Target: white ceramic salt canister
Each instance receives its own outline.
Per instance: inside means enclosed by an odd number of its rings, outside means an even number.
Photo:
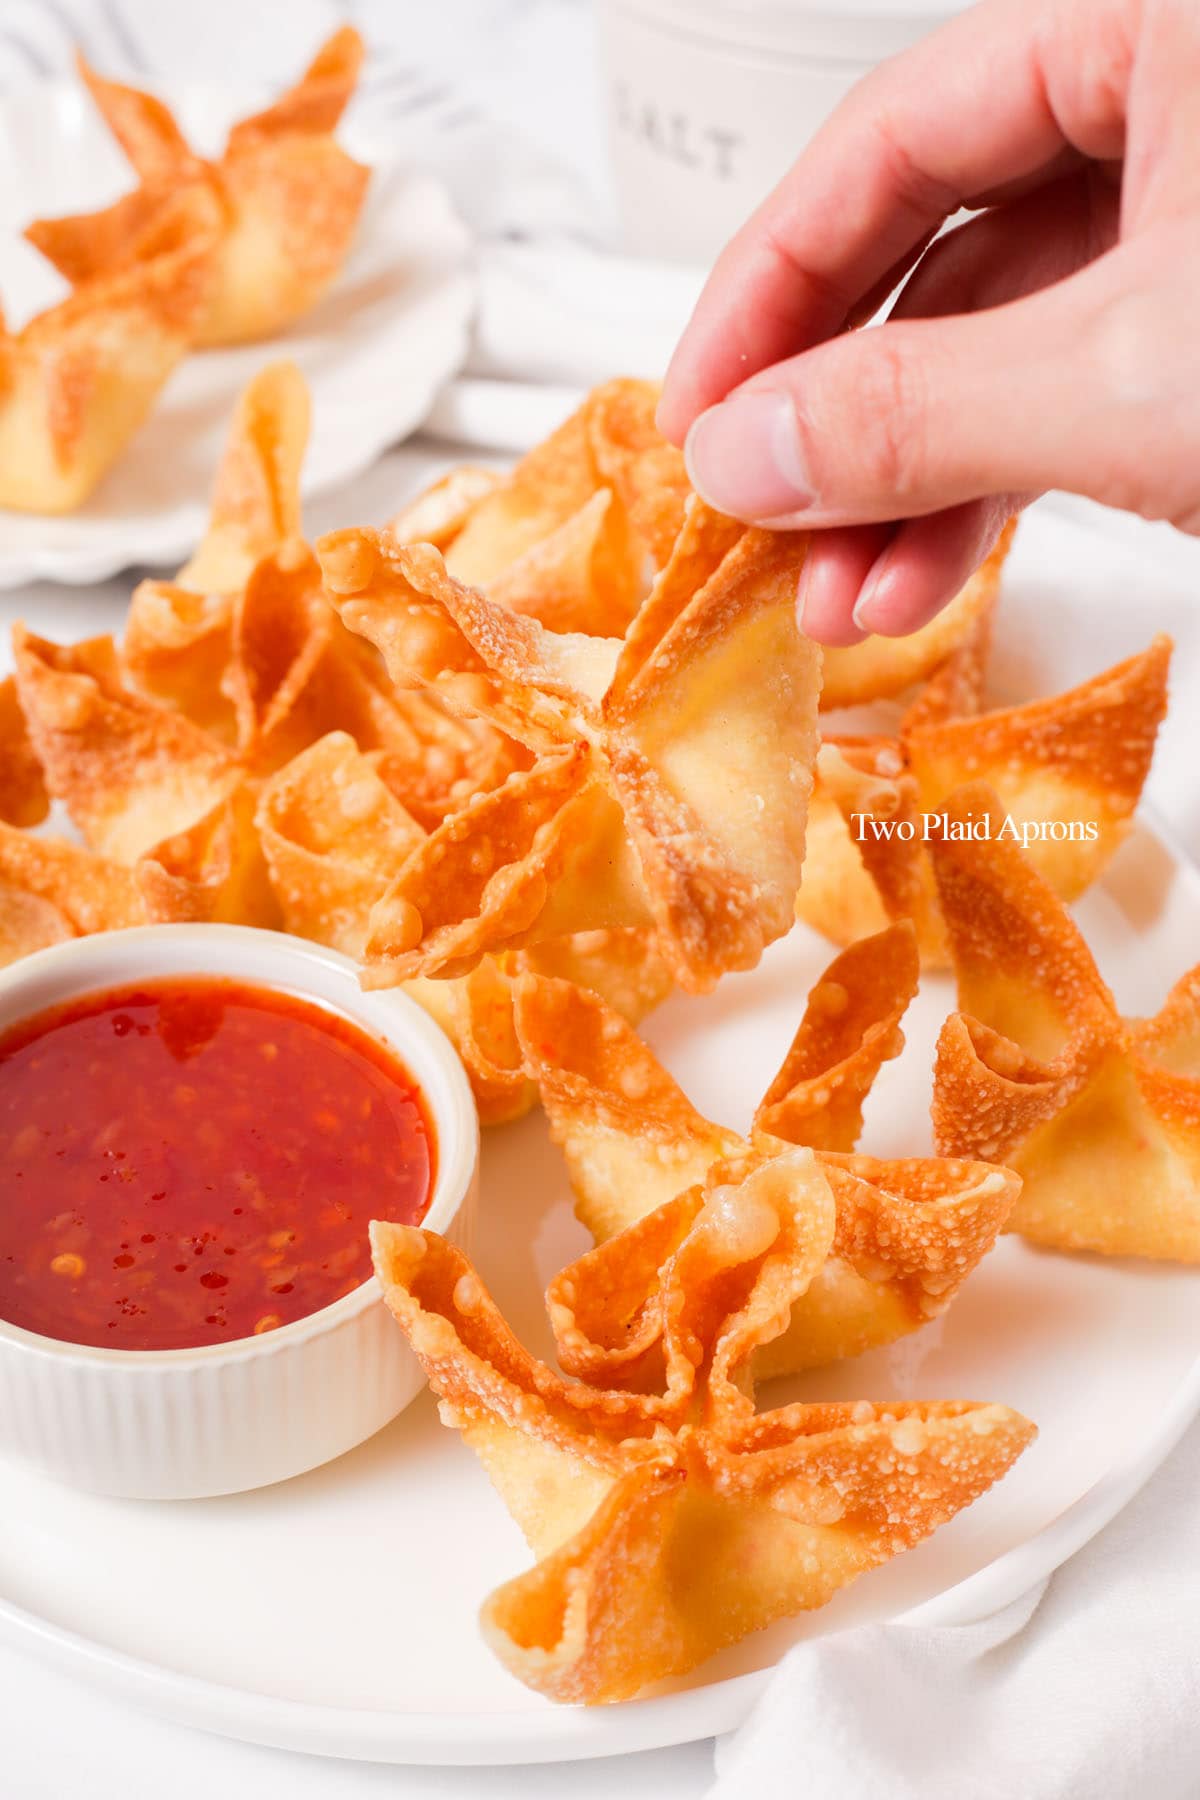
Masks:
[[[600,0],[602,70],[615,184],[628,248],[638,255],[705,266],[766,194],[846,92],[879,61],[907,47],[964,6],[961,0],[613,0]]]

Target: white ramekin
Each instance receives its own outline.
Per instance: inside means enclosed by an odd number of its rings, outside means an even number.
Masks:
[[[844,94],[880,60],[916,41],[950,14],[963,9],[967,0],[600,0],[600,35],[613,174],[627,245],[635,254],[706,266],[780,177]]]
[[[235,1492],[276,1482],[329,1461],[369,1437],[402,1410],[423,1386],[423,1375],[371,1277],[361,1287],[320,1311],[259,1337],[190,1349],[136,1352],[71,1345],[0,1321],[0,1449],[18,1454],[59,1479],[97,1491],[134,1498],[188,1498]],[[328,949],[277,933],[234,926],[170,925],[103,934],[67,942],[26,958],[0,973],[0,1029],[78,995],[136,981],[175,975],[227,977],[283,989],[346,1016],[393,1049],[423,1091],[436,1133],[435,1191],[423,1223],[465,1246],[473,1218],[478,1178],[478,1121],[467,1078],[449,1040],[417,1005],[397,991],[362,992],[352,962]]]

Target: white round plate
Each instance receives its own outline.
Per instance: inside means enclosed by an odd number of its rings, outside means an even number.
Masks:
[[[313,404],[313,433],[302,479],[306,497],[341,486],[421,424],[438,391],[463,363],[474,298],[469,236],[439,183],[379,159],[379,144],[358,140],[350,119],[343,136],[349,150],[374,166],[356,242],[335,284],[315,308],[289,331],[266,342],[188,355],[174,371],[150,417],[86,504],[73,514],[51,517],[0,511],[0,589],[38,578],[87,583],[135,564],[163,565],[185,560],[204,529],[209,491],[236,397],[257,370],[277,357],[293,358],[309,381]],[[81,86],[53,83],[0,95],[0,297],[13,327],[65,294],[65,283],[19,234],[31,218],[100,207],[131,186],[131,174]],[[248,107],[213,89],[161,89],[193,142],[204,151],[217,150],[229,122]]]
[[[496,1764],[607,1755],[705,1738],[742,1720],[789,1644],[851,1622],[912,1613],[948,1621],[976,1618],[1028,1589],[1106,1523],[1159,1463],[1200,1407],[1195,1321],[1200,1270],[1042,1253],[1006,1237],[942,1318],[894,1347],[774,1388],[772,1396],[979,1398],[1010,1402],[1037,1421],[1041,1436],[1000,1485],[920,1548],[865,1577],[820,1613],[772,1627],[640,1701],[603,1709],[555,1708],[509,1678],[479,1640],[475,1613],[487,1591],[528,1564],[527,1548],[470,1452],[440,1425],[427,1395],[373,1441],[325,1469],[253,1495],[199,1502],[129,1503],[77,1494],[0,1460],[0,1634],[13,1644],[171,1718],[259,1743],[380,1761]],[[1140,647],[1156,623],[1178,628],[1177,686],[1184,699],[1200,680],[1192,565],[1161,554],[1155,529],[1115,537],[1095,509],[1040,503],[1022,525],[1007,582],[995,673],[1001,694],[1051,692]],[[729,978],[704,1000],[674,999],[646,1024],[646,1034],[701,1108],[743,1127],[784,1050],[829,947],[798,930],[748,975]],[[588,1241],[572,1216],[561,1160],[535,1117],[485,1135],[478,1263],[499,1301],[535,1351],[549,1348],[540,1289]],[[1162,833],[1143,822],[1076,913],[1124,1010],[1149,1013],[1195,957],[1200,878]],[[947,978],[928,978],[906,1020],[907,1050],[883,1070],[868,1109],[864,1146],[886,1156],[925,1149],[931,1045],[953,995]],[[1179,811],[1194,764],[1186,708],[1176,707],[1161,746],[1155,789]],[[51,636],[79,634],[83,599],[43,589],[36,625]],[[91,630],[117,627],[121,605],[101,600]],[[1181,796],[1162,777],[1186,776]]]
[[[511,1680],[482,1644],[474,1619],[483,1595],[528,1562],[524,1544],[469,1450],[439,1424],[428,1394],[370,1443],[321,1471],[252,1495],[207,1501],[138,1504],[87,1496],[0,1462],[0,1631],[175,1718],[264,1743],[344,1756],[412,1762],[520,1762],[621,1752],[708,1736],[740,1720],[782,1652],[800,1637],[921,1607],[944,1621],[971,1618],[1018,1595],[1106,1521],[1169,1447],[1200,1401],[1195,1327],[1200,1271],[1046,1254],[1006,1237],[943,1318],[890,1348],[774,1388],[773,1397],[971,1397],[1008,1401],[1037,1421],[1041,1435],[1005,1481],[923,1546],[859,1581],[821,1612],[762,1632],[649,1698],[605,1710],[557,1709]],[[646,1031],[693,1098],[714,1117],[743,1126],[778,1063],[829,948],[798,930],[747,976],[729,978],[706,1000],[672,1000]],[[539,1351],[549,1348],[540,1289],[588,1241],[572,1215],[561,1163],[539,1115],[486,1137],[478,1264],[520,1334]],[[1151,1011],[1193,955],[1200,880],[1144,825],[1121,850],[1106,881],[1080,904],[1079,917],[1126,1010]],[[869,1107],[865,1147],[899,1155],[924,1149],[932,1044],[954,996],[947,978],[927,979],[905,1022],[908,1048],[881,1076]]]

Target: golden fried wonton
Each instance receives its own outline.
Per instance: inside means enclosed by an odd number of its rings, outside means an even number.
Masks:
[[[140,180],[138,189],[97,214],[35,221],[25,235],[74,284],[117,270],[138,269],[158,243],[164,217],[189,209],[196,239],[212,247],[204,297],[189,330],[192,343],[208,347],[270,337],[311,309],[337,274],[350,247],[370,173],[340,148],[332,134],[356,84],[364,48],[357,32],[347,25],[333,34],[297,83],[269,108],[232,126],[222,157],[209,163],[191,150],[168,109],[152,96],[100,77],[79,57],[79,70],[98,108]]]
[[[176,577],[179,585],[196,593],[234,593],[244,586],[256,563],[290,540],[301,537],[300,474],[309,437],[311,409],[307,385],[297,366],[288,360],[262,368],[240,394],[214,484],[208,528],[198,548]]]
[[[985,633],[979,630],[944,664],[906,714],[897,739],[829,738],[822,747],[810,816],[809,851],[796,913],[836,942],[851,941],[890,918],[909,917],[917,928],[924,967],[945,966],[950,953],[924,844],[925,820],[935,821],[947,795],[970,781],[986,781],[1024,836],[1027,857],[1063,899],[1073,900],[1098,878],[1125,836],[1148,775],[1159,725],[1165,713],[1171,642],[1157,636],[1146,650],[1062,694],[999,710],[980,713]],[[1052,836],[1044,821],[1075,821],[1076,830],[1067,838]]]
[[[485,721],[454,719],[432,696],[394,689],[374,648],[344,628],[323,592],[319,570],[302,534],[299,478],[308,427],[308,390],[294,365],[280,362],[261,371],[241,395],[214,488],[210,525],[199,549],[174,582],[146,580],[134,592],[121,651],[121,675],[140,695],[180,712],[235,751],[245,769],[255,777],[273,772],[332,730],[350,732],[360,749],[376,756],[380,778],[425,825],[436,824],[465,797],[493,786],[530,758]]]
[[[946,1154],[1003,1159],[1021,1174],[1024,1185],[1010,1225],[1034,1241],[1064,1249],[1200,1262],[1200,969],[1182,976],[1154,1019],[1122,1019],[1084,941],[1056,895],[1013,841],[999,838],[1005,816],[985,787],[963,789],[945,805],[947,828],[930,846],[958,981],[959,1011],[946,1020],[938,1045],[933,1112],[938,1147]],[[973,827],[993,834],[987,842],[959,836]]]
[[[203,302],[214,254],[212,239],[199,231],[180,245],[164,224],[142,262],[85,280],[70,297],[33,318],[19,332],[9,332],[0,313],[0,507],[47,514],[68,513],[82,505],[146,418],[161,388],[188,348]]]
[[[300,754],[263,785],[258,808],[258,831],[286,930],[331,946],[357,960],[362,957],[372,907],[387,886],[393,871],[426,836],[425,828],[407,812],[378,774],[376,761],[362,754],[347,733],[333,732]],[[448,1033],[465,1062],[483,1124],[496,1124],[521,1115],[536,1101],[536,1089],[523,1069],[512,1016],[512,975],[527,963],[524,952],[503,968],[487,956],[467,975],[451,981],[410,980],[402,986]],[[555,966],[607,994],[627,1018],[638,1019],[664,996],[671,984],[645,932],[613,932],[557,941],[546,949],[554,954]]]
[[[78,845],[57,838],[37,836],[0,823],[0,965],[67,938],[147,923],[146,914],[134,872]]]
[[[258,562],[287,547],[301,544],[300,473],[309,430],[309,400],[306,382],[292,363],[280,362],[261,370],[241,393],[214,483],[208,526],[200,545],[172,582],[148,578],[134,590],[120,650],[124,676],[142,695],[185,712],[192,721],[232,742],[236,734],[234,698],[227,690],[234,651],[235,612]]]
[[[231,794],[241,778],[235,761],[212,737],[183,716],[148,702],[121,686],[114,659],[93,646],[61,647],[38,638],[19,625],[14,631],[17,689],[31,740],[51,794],[62,802],[89,845],[115,861],[132,864],[163,840],[191,827]]]
[[[348,734],[335,731],[319,739],[272,776],[263,786],[257,814],[261,839],[286,930],[328,945],[357,960],[363,953],[371,908],[386,887],[393,871],[427,834],[405,810]]]
[[[469,466],[451,471],[393,519],[388,532],[399,543],[427,542],[444,552],[447,568],[458,580],[484,589],[491,600],[534,618],[556,631],[615,637],[622,635],[648,590],[652,576],[665,564],[680,530],[690,491],[681,453],[658,433],[654,421],[659,389],[651,382],[619,379],[594,389],[570,418],[503,478]]]
[[[10,676],[0,682],[0,821],[20,827],[33,827],[46,817],[49,803],[41,768],[29,738],[14,679]]]
[[[365,972],[373,983],[464,973],[484,955],[597,928],[652,926],[672,977],[688,991],[705,991],[727,969],[752,967],[766,945],[789,928],[804,850],[804,822],[811,785],[820,658],[795,625],[794,591],[804,539],[741,528],[693,502],[668,562],[624,641],[551,632],[448,577],[438,552],[365,531],[334,533],[318,546],[326,587],[345,624],[374,643],[398,685],[422,683],[452,711],[487,721],[529,749],[534,761],[448,817],[406,864],[375,910]]]
[[[255,824],[255,796],[248,786],[240,786],[195,823],[152,846],[137,863],[136,874],[149,922],[219,922],[275,928],[281,924],[281,909],[272,888]]]
[[[700,1184],[718,1179],[716,1171],[779,1152],[782,1140],[812,1144],[836,1205],[829,1256],[769,1346],[769,1374],[791,1372],[859,1353],[915,1329],[946,1307],[1002,1229],[1020,1184],[1012,1172],[976,1162],[917,1159],[887,1162],[851,1154],[861,1126],[862,1103],[883,1061],[897,1054],[903,1040],[897,1023],[917,985],[915,945],[908,927],[895,927],[840,956],[814,988],[792,1048],[757,1112],[750,1140],[702,1118],[642,1041],[596,996],[559,981],[528,975],[518,983],[516,1020],[526,1068],[538,1083],[553,1136],[564,1152],[579,1216],[601,1246],[559,1277],[549,1292],[557,1318],[571,1312],[571,1335],[559,1344],[565,1368],[594,1380],[612,1358],[642,1359],[659,1345],[658,1270],[695,1223]]]
[[[392,871],[426,835],[423,827],[409,815],[347,733],[333,732],[309,747],[263,785],[258,810],[259,833],[286,930],[326,944],[357,960],[362,955],[371,908],[387,885]],[[488,958],[470,975],[452,983],[407,982],[404,989],[435,1018],[455,1044],[468,1070],[482,1123],[495,1124],[520,1115],[534,1103],[535,1091],[522,1069],[512,1021],[511,985]]]
[[[440,1236],[380,1222],[371,1226],[375,1268],[389,1306],[428,1375],[445,1423],[462,1431],[521,1526],[539,1560],[486,1599],[480,1619],[486,1639],[505,1666],[528,1685],[558,1701],[608,1702],[626,1698],[656,1679],[684,1672],[720,1648],[779,1618],[824,1604],[839,1587],[925,1537],[1004,1474],[1034,1434],[1029,1422],[1003,1406],[952,1402],[799,1404],[759,1414],[745,1389],[749,1360],[770,1340],[826,1259],[834,1218],[834,1200],[810,1150],[782,1149],[727,1185],[708,1187],[690,1234],[663,1269],[664,1390],[638,1394],[567,1381],[518,1343],[466,1258]]]

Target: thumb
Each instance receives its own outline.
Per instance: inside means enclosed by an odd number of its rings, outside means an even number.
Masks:
[[[692,484],[712,506],[736,517],[777,526],[843,526],[924,514],[999,493],[1060,486],[1103,499],[1115,484],[1111,454],[1129,425],[1110,380],[1103,321],[1113,285],[1111,275],[1097,263],[1063,282],[1004,306],[973,314],[894,322],[844,335],[764,371],[694,421],[685,446]]]

